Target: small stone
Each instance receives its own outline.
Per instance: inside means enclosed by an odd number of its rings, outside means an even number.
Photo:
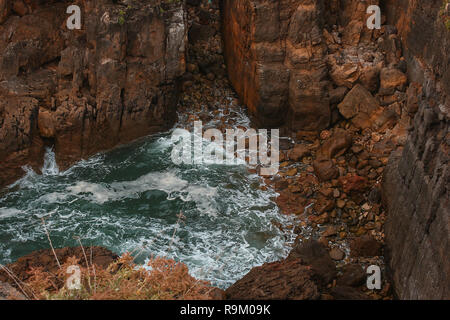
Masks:
[[[331,135],[330,131],[328,130],[323,130],[320,134],[320,138],[323,140],[328,139]]]
[[[288,161],[284,161],[286,162],[282,162],[280,165],[280,168],[284,168],[288,166],[289,164],[289,162]]]
[[[333,190],[333,197],[335,198],[339,198],[340,196],[340,191],[336,188],[334,189]]]
[[[336,203],[338,208],[342,209],[343,208],[345,207],[346,203],[346,201],[341,199],[338,199]]]
[[[337,234],[337,231],[335,226],[331,226],[327,228],[322,234],[323,237],[328,237],[333,236]]]
[[[289,170],[285,173],[286,175],[287,176],[294,176],[296,175],[298,171],[297,168],[293,168]]]
[[[186,65],[188,71],[192,73],[194,73],[198,72],[198,66],[195,64],[193,64],[189,63],[188,65],[187,63],[187,67]]]
[[[341,260],[345,257],[345,253],[341,250],[338,248],[332,248],[330,252],[330,256],[333,260],[337,261]]]
[[[298,161],[302,159],[304,157],[310,154],[309,148],[306,145],[302,144],[298,144],[294,146],[294,148],[289,151],[287,155],[290,160],[294,161]]]

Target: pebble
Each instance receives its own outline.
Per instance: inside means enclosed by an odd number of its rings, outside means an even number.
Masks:
[[[330,256],[332,259],[337,261],[341,260],[345,257],[345,253],[341,250],[338,248],[332,248],[330,252]]]

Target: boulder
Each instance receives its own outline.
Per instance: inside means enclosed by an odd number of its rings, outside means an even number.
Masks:
[[[335,278],[337,274],[335,264],[331,258],[329,253],[325,246],[319,242],[314,240],[307,240],[298,244],[293,248],[288,257],[287,260],[297,259],[301,259],[302,263],[310,266],[315,278],[318,279],[319,283],[323,286],[325,286],[329,283]]]
[[[330,251],[330,257],[334,260],[339,261],[345,258],[345,253],[341,250],[338,248],[332,248]]]
[[[324,182],[338,177],[339,173],[339,172],[337,168],[331,160],[314,160],[313,165],[314,171],[320,181]]]
[[[369,91],[360,84],[357,84],[346,96],[343,101],[343,102],[338,105],[338,108],[341,114],[347,119],[351,120],[353,124],[357,127],[363,129],[371,126],[370,117],[380,106],[378,102],[372,95]]]
[[[382,95],[393,95],[396,90],[401,91],[405,91],[408,80],[406,75],[401,71],[397,69],[393,68],[383,68],[380,73],[380,88],[379,93]]]
[[[342,276],[338,278],[337,283],[339,285],[344,286],[357,287],[362,285],[366,282],[367,276],[367,275],[361,266],[357,264],[349,264],[344,267],[344,268]]]
[[[340,286],[340,285],[331,289],[331,294],[335,300],[369,300],[368,296],[352,287],[346,286]]]
[[[5,283],[0,281],[0,301],[3,300],[26,300],[26,297],[15,288],[10,285],[9,283]]]
[[[335,157],[338,157],[344,154],[349,147],[351,147],[352,142],[352,138],[351,134],[347,131],[343,129],[336,129],[332,136],[325,141],[318,150],[316,154],[316,160],[329,160]]]
[[[361,74],[359,80],[364,87],[373,94],[374,94],[378,91],[380,84],[380,71],[378,67],[373,66],[369,66],[362,69]]]
[[[300,259],[291,259],[271,263],[267,263],[259,267],[256,267],[226,290],[225,295],[226,299],[237,300],[316,300],[320,298],[319,290],[313,279],[313,274],[309,267],[304,265]]]
[[[362,193],[366,191],[369,187],[369,183],[367,179],[367,178],[359,176],[355,174],[349,174],[347,175],[339,178],[339,182],[343,189],[345,193]]]
[[[23,16],[29,13],[29,9],[27,5],[21,0],[14,0],[12,8],[13,12],[20,16]]]
[[[342,86],[351,89],[359,78],[361,73],[358,66],[352,63],[348,63],[341,65],[337,64],[336,62],[332,62],[331,70],[330,72],[330,76],[334,83],[338,86]]]
[[[352,257],[365,257],[382,256],[382,244],[377,241],[372,237],[368,235],[363,235],[365,236],[358,237],[354,239],[350,243],[350,249]]]
[[[289,160],[295,161],[299,161],[304,157],[308,155],[310,155],[310,151],[308,147],[306,145],[302,144],[296,144],[293,149],[289,150],[287,156]]]

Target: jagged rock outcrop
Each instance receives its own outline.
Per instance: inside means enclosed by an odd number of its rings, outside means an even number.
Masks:
[[[450,31],[446,29],[439,13],[443,1],[408,1],[386,0],[384,4],[388,19],[397,26],[405,51],[410,81],[415,82],[407,91],[407,110],[415,116],[404,149],[396,152],[391,156],[383,180],[383,198],[388,211],[388,215],[385,228],[388,259],[397,296],[402,299],[450,299],[450,265],[449,261],[450,243],[449,165],[450,151],[449,121],[450,115],[450,60],[448,54],[450,47]]]
[[[330,290],[330,284],[337,275],[336,267],[324,245],[314,240],[309,240],[304,242],[296,244],[289,255],[286,259],[269,263],[256,267],[226,290],[225,295],[226,299],[239,300],[303,300],[336,299],[366,300],[369,297],[357,288],[361,286],[361,281],[350,281],[344,278],[343,285],[339,284]],[[365,273],[361,269],[353,272],[358,274]]]
[[[38,170],[41,166],[45,144],[54,144],[58,164],[64,169],[80,159],[148,134],[168,129],[175,122],[178,87],[177,79],[185,72],[185,53],[187,29],[183,2],[153,1],[135,1],[128,5],[107,0],[89,1],[48,1],[29,0],[25,1],[0,1],[0,135],[0,187],[12,182],[23,174],[21,166],[27,164]],[[66,26],[66,8],[72,4],[78,4],[82,10],[82,30],[69,30]]]

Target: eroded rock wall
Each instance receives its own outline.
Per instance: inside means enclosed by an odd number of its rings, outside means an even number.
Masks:
[[[222,6],[225,52],[229,77],[235,89],[254,117],[256,124],[268,127],[287,126],[293,130],[316,131],[326,129],[330,124],[332,110],[329,92],[334,88],[330,80],[335,81],[339,74],[347,72],[357,76],[351,84],[343,83],[351,88],[360,75],[353,70],[329,68],[328,49],[326,36],[333,37],[325,30],[337,25],[341,26],[342,42],[347,45],[357,45],[362,41],[370,39],[373,32],[364,27],[367,5],[378,4],[377,0],[366,1],[344,0],[325,1],[321,0],[282,0],[278,1],[260,0],[224,0]]]
[[[450,148],[449,122],[450,112],[450,60],[447,54],[450,50],[450,32],[445,26],[440,16],[442,1],[402,1],[386,0],[384,6],[388,20],[397,25],[408,65],[408,74],[411,82],[415,83],[414,87],[408,90],[407,109],[416,113],[404,149],[396,152],[392,155],[386,169],[383,181],[383,198],[388,211],[387,221],[385,226],[387,254],[397,296],[402,299],[450,299],[450,265],[449,260],[450,244],[449,184],[450,180],[448,161]]]
[[[325,93],[327,71],[325,58],[326,48],[322,40],[322,17],[324,8],[322,1],[294,1],[290,0],[272,1],[227,0],[223,2],[223,20],[225,51],[229,77],[234,87],[260,126],[281,126],[288,118],[294,125],[309,129],[324,128],[329,125],[330,117],[329,101]]]
[[[184,2],[153,1],[134,1],[130,4],[108,0],[86,1],[19,1],[0,1],[0,115],[0,187],[12,182],[23,174],[22,166],[28,164],[37,170],[41,167],[45,144],[54,145],[58,164],[64,169],[80,159],[148,134],[168,129],[175,122],[178,90],[177,78],[185,72],[185,51],[187,35]],[[66,8],[72,4],[80,5],[82,12],[82,30],[68,30],[66,26]]]

